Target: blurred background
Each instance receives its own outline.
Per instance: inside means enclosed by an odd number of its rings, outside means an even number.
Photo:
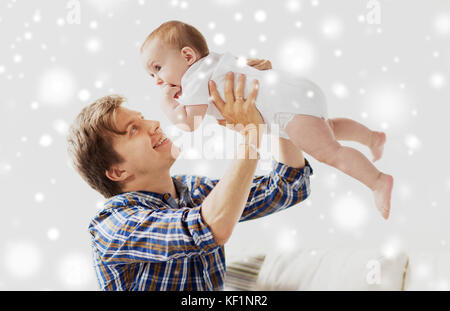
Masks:
[[[168,20],[177,19],[192,24],[203,33],[212,51],[233,53],[238,56],[270,59],[274,67],[313,80],[322,87],[328,97],[329,117],[350,117],[374,129],[385,131],[388,137],[383,158],[375,165],[395,177],[391,218],[386,222],[375,209],[371,192],[358,182],[340,172],[305,155],[314,169],[311,196],[304,202],[278,214],[257,220],[238,224],[225,252],[229,258],[249,253],[265,253],[274,250],[288,251],[296,248],[361,247],[377,248],[388,255],[407,249],[423,250],[449,249],[450,239],[450,167],[447,162],[450,157],[449,136],[450,3],[445,0],[423,1],[389,0],[283,0],[279,1],[257,0],[115,0],[49,1],[0,0],[0,191],[1,195],[0,240],[0,290],[97,290],[88,230],[89,221],[102,206],[104,198],[89,187],[71,167],[66,151],[66,131],[83,106],[107,94],[126,95],[130,107],[143,113],[147,118],[160,120],[163,128],[185,151],[173,167],[173,174],[187,173],[221,178],[231,160],[222,155],[233,146],[224,139],[225,133],[209,118],[196,135],[209,136],[200,143],[191,143],[195,134],[182,134],[172,127],[159,108],[160,92],[140,64],[139,48],[146,36],[156,27]],[[268,149],[258,169],[258,174],[268,173],[271,155]],[[343,143],[357,148],[369,157],[368,149],[357,144]],[[203,144],[210,144],[205,152]]]

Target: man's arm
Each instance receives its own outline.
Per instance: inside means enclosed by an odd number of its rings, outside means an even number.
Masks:
[[[305,160],[302,151],[297,147],[289,140],[279,137],[279,148],[278,153],[275,157],[277,161],[291,167],[296,168],[301,168],[305,167]]]
[[[257,159],[242,159],[233,161],[225,175],[220,180],[204,201],[202,207],[202,215],[205,221],[209,226],[215,238],[216,242],[220,245],[224,245],[231,235],[234,227],[240,218],[245,207],[250,191],[254,175],[257,165]],[[241,152],[249,154],[249,148],[245,146]]]
[[[218,244],[223,246],[230,237],[234,227],[240,218],[247,202],[258,160],[256,150],[259,146],[260,136],[258,125],[264,122],[254,104],[256,99],[257,91],[257,82],[254,86],[247,99],[243,103],[245,83],[245,77],[241,75],[238,79],[238,84],[236,90],[236,100],[234,94],[234,74],[227,74],[225,85],[225,94],[226,102],[223,102],[214,84],[210,84],[210,91],[216,105],[221,107],[221,111],[224,116],[235,120],[234,124],[241,124],[248,128],[242,132],[245,138],[245,143],[240,146],[238,153],[238,158],[233,161],[230,167],[225,174],[203,201],[201,212],[204,220],[209,226]]]

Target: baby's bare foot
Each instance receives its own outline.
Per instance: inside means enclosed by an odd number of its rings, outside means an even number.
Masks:
[[[382,156],[384,148],[384,145],[386,141],[386,137],[385,133],[381,132],[372,132],[371,142],[370,147],[373,157],[372,162],[379,160]]]
[[[390,211],[391,194],[393,187],[393,176],[381,173],[377,181],[373,191],[374,195],[375,203],[377,208],[385,219],[388,219]]]

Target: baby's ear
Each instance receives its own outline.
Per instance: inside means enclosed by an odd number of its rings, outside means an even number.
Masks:
[[[197,55],[195,51],[190,47],[186,46],[181,49],[181,53],[184,59],[187,61],[188,65],[192,65],[197,59]]]

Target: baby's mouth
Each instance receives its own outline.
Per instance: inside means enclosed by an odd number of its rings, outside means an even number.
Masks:
[[[175,93],[174,97],[175,99],[179,98],[182,94],[182,92],[181,85],[177,85],[169,83],[164,83],[168,86],[172,88],[175,87],[179,87],[180,90],[179,91]]]
[[[180,89],[174,96],[174,98],[178,99],[182,94],[181,86],[180,85]]]

